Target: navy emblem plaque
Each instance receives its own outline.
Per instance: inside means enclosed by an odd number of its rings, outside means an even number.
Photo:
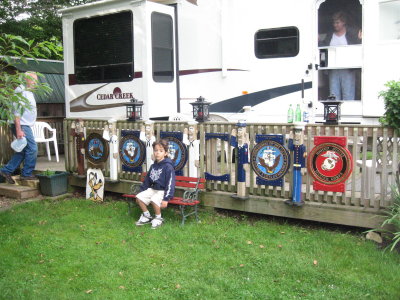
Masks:
[[[257,175],[257,184],[266,185],[277,185],[281,186],[283,183],[282,177],[288,172],[290,161],[290,153],[282,144],[275,140],[266,138],[258,143],[252,150],[251,155],[251,165],[254,171]]]
[[[130,171],[129,169],[134,169],[142,165],[144,161],[146,153],[145,145],[140,141],[139,137],[133,134],[129,134],[124,135],[120,142],[119,154],[122,164],[128,168],[127,170]]]
[[[109,154],[109,146],[107,141],[105,141],[99,133],[91,133],[86,140],[85,149],[85,153],[90,163],[95,164],[95,165],[101,163],[105,162],[108,158]]]
[[[163,138],[168,141],[168,157],[172,160],[175,171],[180,171],[185,166],[187,158],[187,150],[185,146],[178,138],[170,136],[167,136]]]

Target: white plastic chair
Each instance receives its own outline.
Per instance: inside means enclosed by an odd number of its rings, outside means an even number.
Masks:
[[[34,126],[31,127],[33,132],[33,133],[36,143],[42,143],[42,142],[46,143],[46,149],[48,157],[48,160],[51,161],[49,142],[54,142],[54,146],[56,157],[57,162],[59,162],[58,147],[56,135],[56,129],[51,128],[51,127],[48,123],[44,122],[35,122]],[[46,138],[45,132],[45,128],[49,130],[52,134],[51,138]]]

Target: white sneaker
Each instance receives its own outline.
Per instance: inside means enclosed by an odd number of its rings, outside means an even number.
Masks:
[[[162,226],[163,222],[163,218],[155,218],[151,221],[152,227],[150,228],[155,229],[159,227]]]
[[[139,219],[135,224],[138,226],[139,226],[152,223],[152,219],[151,217],[147,217],[142,214]]]

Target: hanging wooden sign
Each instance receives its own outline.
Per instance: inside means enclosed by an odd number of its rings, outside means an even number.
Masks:
[[[320,137],[318,136],[314,138],[315,146],[310,153],[308,157],[308,170],[313,178],[315,179],[313,186],[314,190],[331,191],[345,193],[345,182],[351,174],[353,167],[353,160],[350,151],[345,147],[347,144],[347,137]]]
[[[108,141],[104,140],[101,134],[95,132],[91,132],[88,136],[86,140],[85,149],[85,153],[89,163],[97,168],[102,168],[104,162],[108,161],[109,151],[109,146]]]
[[[101,170],[99,169],[95,169],[89,168],[87,171],[87,177],[86,194],[86,198],[95,202],[103,202],[104,200],[104,176]]]
[[[251,165],[255,173],[258,175],[256,179],[257,184],[262,185],[283,186],[283,178],[289,169],[290,159],[289,151],[283,146],[283,135],[256,135],[256,141],[258,142],[251,152]]]
[[[146,149],[144,143],[140,140],[138,131],[122,131],[122,138],[120,142],[120,146],[119,153],[122,164],[123,171],[136,172],[142,173],[142,165],[146,157]]]
[[[183,132],[161,132],[160,137],[168,141],[168,157],[172,160],[176,176],[183,175],[182,170],[186,163],[188,158],[186,146],[182,143],[183,136]]]

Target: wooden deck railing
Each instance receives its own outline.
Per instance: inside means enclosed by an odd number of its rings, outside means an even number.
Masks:
[[[10,145],[11,141],[12,143],[13,137],[9,129],[8,125],[4,124],[0,126],[0,165],[2,165],[6,164],[11,157],[13,153],[12,149],[11,149]]]
[[[396,183],[394,178],[400,159],[400,139],[393,129],[376,126],[348,125],[329,126],[314,124],[306,125],[304,142],[309,153],[313,149],[314,136],[347,136],[348,146],[353,158],[353,171],[346,183],[346,193],[313,191],[313,179],[308,173],[306,168],[302,169],[303,176],[302,197],[308,208],[296,211],[285,207],[283,200],[289,199],[292,192],[292,169],[285,175],[283,188],[256,184],[256,175],[249,165],[246,174],[246,183],[249,200],[241,201],[230,199],[237,189],[235,175],[236,169],[235,153],[228,140],[216,138],[206,138],[210,133],[229,137],[232,131],[236,127],[234,123],[205,123],[198,125],[200,139],[200,173],[203,178],[205,172],[221,177],[217,180],[207,180],[207,192],[203,193],[202,200],[205,204],[210,206],[298,218],[367,227],[376,226],[381,220],[373,217],[383,214],[385,209],[392,204],[391,187]],[[59,140],[64,140],[65,150],[66,170],[73,173],[77,171],[76,151],[70,131],[73,119],[64,119],[62,128],[58,120],[53,124],[63,136]],[[249,153],[254,146],[256,134],[282,134],[287,142],[293,126],[287,124],[257,124],[247,123],[247,129],[250,139]],[[106,184],[106,190],[123,193],[127,192],[131,182],[140,180],[140,174],[131,172],[119,171],[120,184]],[[155,122],[156,137],[159,138],[162,131],[183,132],[189,125],[184,122]],[[0,126],[1,159],[4,163],[12,152],[9,146],[12,138],[6,126]],[[86,132],[102,132],[107,122],[102,120],[85,120]],[[141,131],[142,122],[117,121],[118,134],[123,130]],[[105,177],[109,176],[109,166],[106,162],[103,170]],[[80,178],[71,184],[84,186],[85,184]],[[230,181],[224,181],[222,175],[230,174]],[[184,174],[188,172],[185,165]]]
[[[347,137],[349,149],[353,157],[353,173],[347,181],[345,193],[313,191],[312,178],[308,175],[307,170],[303,168],[303,199],[307,202],[332,204],[339,206],[347,206],[371,208],[378,210],[391,204],[390,189],[394,183],[394,178],[399,160],[399,147],[400,139],[392,129],[375,126],[348,125],[328,126],[311,124],[306,126],[305,133],[305,143],[308,153],[313,147],[313,136],[343,136]],[[233,157],[233,150],[228,141],[214,138],[205,140],[206,133],[230,134],[235,127],[235,123],[207,123],[199,125],[200,137],[200,175],[206,172],[216,175],[230,174],[230,181],[207,180],[207,190],[236,193],[236,181],[235,176],[236,164]],[[284,178],[284,187],[260,186],[256,184],[255,173],[250,167],[246,178],[249,195],[287,199],[290,197],[292,188],[291,169]],[[281,134],[288,138],[292,128],[289,124],[277,124],[273,125],[248,123],[247,128],[250,138],[249,152],[254,147],[256,134]],[[68,142],[68,149],[66,153],[66,169],[72,172],[76,171],[76,154],[69,131],[72,120],[65,120],[64,133]],[[161,131],[177,131],[181,132],[188,127],[187,123],[181,122],[156,122],[154,127],[158,139]],[[86,132],[96,130],[101,132],[107,123],[100,120],[85,121]],[[117,126],[118,130],[140,130],[142,123],[137,123],[118,121]],[[120,172],[119,177],[123,180],[139,180],[139,174],[127,172]],[[108,164],[104,168],[105,176],[109,175]],[[185,166],[184,173],[188,172]]]

